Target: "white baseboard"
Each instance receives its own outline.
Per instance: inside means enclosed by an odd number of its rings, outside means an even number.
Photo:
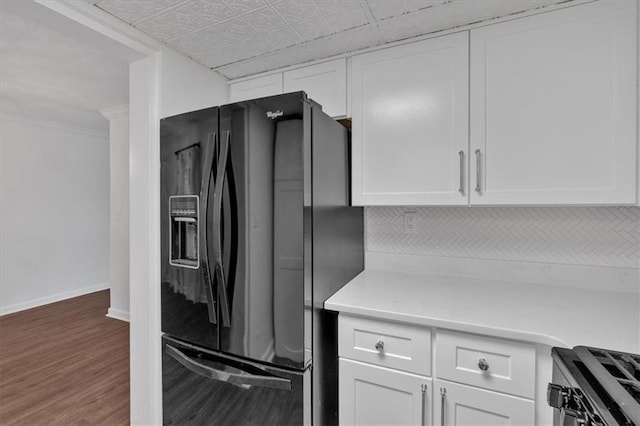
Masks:
[[[131,321],[130,320],[130,316],[128,311],[119,310],[112,307],[110,307],[106,315],[107,317],[127,322]]]
[[[29,300],[24,302],[6,306],[0,306],[0,316],[9,314],[37,307],[83,295],[93,293],[99,291],[110,289],[110,283],[108,282],[77,289],[41,298]]]

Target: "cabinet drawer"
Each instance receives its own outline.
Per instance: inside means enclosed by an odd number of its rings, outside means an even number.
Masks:
[[[439,330],[436,335],[436,371],[437,377],[497,391],[534,399],[535,387],[535,347],[528,344],[500,339]]]
[[[340,315],[339,320],[339,356],[424,375],[430,375],[431,353],[431,330],[414,326]]]

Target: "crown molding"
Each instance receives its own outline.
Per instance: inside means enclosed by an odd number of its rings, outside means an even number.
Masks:
[[[111,107],[99,110],[102,115],[109,120],[125,118],[128,118],[129,114],[129,105],[127,104]]]
[[[0,118],[3,120],[7,119],[28,124],[33,124],[67,131],[96,137],[109,138],[109,132],[101,132],[94,129],[84,128],[63,123],[44,120],[39,118],[31,117],[19,114],[0,111]]]

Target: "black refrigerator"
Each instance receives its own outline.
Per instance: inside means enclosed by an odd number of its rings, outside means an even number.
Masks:
[[[198,110],[161,120],[161,280],[163,420],[165,424],[224,425],[337,425],[337,315],[323,309],[324,301],[363,269],[363,208],[350,207],[349,150],[349,130],[323,113],[320,106],[299,92]]]

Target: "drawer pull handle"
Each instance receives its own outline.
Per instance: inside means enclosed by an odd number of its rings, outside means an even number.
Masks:
[[[485,358],[480,358],[478,361],[478,368],[483,371],[488,371],[489,367],[489,364]]]
[[[383,352],[384,350],[384,344],[383,340],[378,340],[375,345],[375,349],[379,352]]]

